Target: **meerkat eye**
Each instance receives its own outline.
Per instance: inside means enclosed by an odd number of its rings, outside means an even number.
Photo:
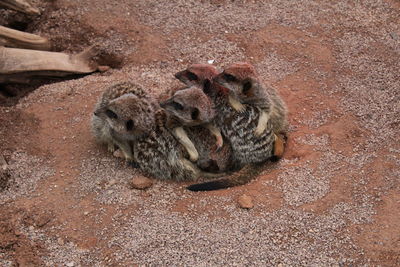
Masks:
[[[126,122],[126,127],[127,131],[131,131],[134,127],[134,124],[133,119],[132,121],[131,119]]]
[[[230,74],[224,73],[224,74],[223,76],[226,81],[232,82],[237,80],[236,77]]]
[[[248,81],[243,84],[242,93],[246,94],[251,89],[252,85],[253,84],[249,81]]]
[[[188,79],[191,81],[196,81],[198,80],[198,76],[197,75],[193,73],[188,71],[187,74]]]
[[[184,108],[180,103],[173,101],[171,102],[173,103],[171,103],[174,108],[174,109],[179,110],[183,110]]]
[[[199,110],[196,108],[192,111],[191,116],[192,120],[197,120],[199,116]]]
[[[112,111],[108,109],[105,111],[105,112],[108,118],[109,117],[111,119],[118,119],[118,115]]]

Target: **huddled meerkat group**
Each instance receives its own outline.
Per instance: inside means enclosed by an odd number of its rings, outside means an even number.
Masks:
[[[254,67],[250,63],[239,62],[227,66],[221,73],[211,64],[195,64],[174,75],[186,86],[175,91],[170,98],[161,102],[147,94],[141,86],[130,82],[118,83],[106,89],[96,106],[92,120],[92,129],[97,141],[108,145],[109,152],[119,148],[127,161],[132,162],[144,172],[159,179],[170,179],[180,181],[195,181],[199,178],[223,178],[189,186],[191,191],[201,191],[225,188],[246,183],[261,171],[264,161],[279,159],[283,154],[288,124],[286,106],[274,88],[265,87],[260,80]]]

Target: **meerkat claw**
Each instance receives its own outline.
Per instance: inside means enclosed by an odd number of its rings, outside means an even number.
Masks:
[[[240,113],[241,113],[245,111],[245,107],[239,100],[238,101],[235,97],[231,96],[230,95],[228,99],[229,103],[234,110]]]
[[[110,153],[114,153],[116,151],[115,146],[113,143],[108,143],[108,150]]]
[[[220,151],[222,149],[223,145],[223,140],[222,136],[218,136],[217,138],[216,147],[216,152]]]

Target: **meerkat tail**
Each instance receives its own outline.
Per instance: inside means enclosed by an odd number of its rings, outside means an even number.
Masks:
[[[245,110],[245,106],[241,103],[234,97],[230,95],[229,95],[228,99],[229,103],[233,109],[234,109],[238,112],[243,112]]]
[[[179,142],[184,146],[188,153],[191,161],[194,162],[198,160],[199,156],[198,152],[193,143],[189,138],[187,135],[186,131],[182,128],[184,127],[175,127],[172,132]]]
[[[215,125],[211,123],[207,123],[205,126],[215,137],[216,139],[217,149],[219,149],[223,147],[223,138],[220,129],[215,126]]]
[[[268,123],[270,119],[270,114],[263,110],[260,115],[259,118],[257,126],[254,132],[255,135],[257,136],[261,136],[264,131],[266,130]]]
[[[285,140],[283,136],[279,134],[274,134],[275,140],[274,142],[273,155],[271,159],[273,161],[280,160],[278,159],[282,158],[285,148]]]
[[[193,191],[210,191],[224,189],[237,186],[246,184],[249,182],[261,173],[263,169],[263,164],[251,164],[245,166],[238,172],[233,174],[228,177],[217,180],[212,181],[198,184],[194,184],[187,187],[188,190]]]

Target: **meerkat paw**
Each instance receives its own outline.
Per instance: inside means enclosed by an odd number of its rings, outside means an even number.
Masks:
[[[263,133],[265,131],[266,127],[261,127],[263,126],[258,125],[256,129],[254,131],[254,135],[258,137],[260,137]]]
[[[234,97],[233,96],[229,96],[228,100],[231,107],[236,111],[240,113],[245,111],[246,108],[245,105],[244,105]]]
[[[189,156],[190,161],[195,162],[198,160],[199,156],[198,152],[196,150],[192,151],[194,150],[188,150]]]
[[[114,153],[116,150],[114,143],[108,143],[108,150],[110,153]]]
[[[264,111],[262,111],[258,120],[258,123],[256,128],[254,132],[254,134],[258,137],[259,137],[263,134],[267,127],[268,123],[270,119],[270,117],[268,113]]]
[[[218,152],[222,148],[224,143],[222,135],[220,129],[215,126],[214,124],[210,123],[209,123],[204,126],[215,136],[216,140],[216,147],[215,151]]]
[[[222,136],[218,137],[220,138],[217,137],[216,146],[215,152],[219,152],[223,147],[223,143],[224,144]]]

